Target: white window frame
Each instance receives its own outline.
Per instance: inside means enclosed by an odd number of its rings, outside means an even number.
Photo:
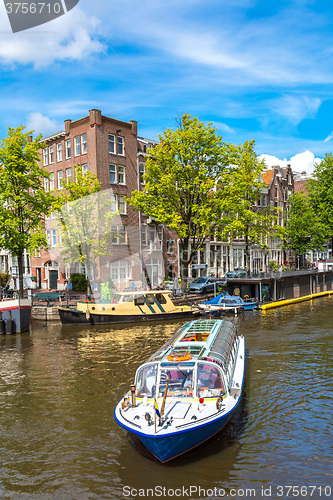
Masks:
[[[88,170],[88,166],[86,163],[81,165],[82,173],[85,177],[86,175]]]
[[[49,192],[50,188],[49,180],[48,178],[44,178],[44,188],[45,192]]]
[[[145,163],[140,163],[139,166],[139,178],[140,184],[145,184],[145,182],[143,176],[145,175],[146,171],[145,167]]]
[[[66,149],[66,159],[72,158],[71,157],[71,140],[69,139],[67,139],[65,143]]]
[[[110,184],[117,184],[117,166],[115,164],[111,164],[109,165],[110,179]],[[111,180],[111,173],[114,177],[114,181]]]
[[[51,247],[51,231],[49,230],[46,231],[46,235],[47,243],[48,247]]]
[[[121,136],[117,136],[117,154],[121,156],[124,156],[125,154],[124,139],[125,138]]]
[[[63,161],[62,160],[62,143],[60,142],[61,143],[57,143],[57,162]]]
[[[118,198],[118,205],[119,213],[122,215],[126,215],[127,213],[127,204],[125,199],[125,195],[119,195]]]
[[[51,174],[50,172],[49,187],[49,191],[53,191],[54,189],[54,172],[52,172]]]
[[[113,134],[109,134],[109,153],[112,154],[116,154],[116,146],[115,135]]]
[[[54,162],[54,149],[53,145],[51,146],[49,146],[49,164],[53,164]]]
[[[119,165],[117,169],[118,169],[118,184],[121,185],[125,185],[126,183],[125,170],[125,166],[121,165]]]
[[[72,171],[71,167],[67,168],[66,169],[66,181],[71,180],[72,176]]]
[[[63,172],[64,171],[61,170],[57,171],[57,180],[58,190],[64,189],[63,188]]]
[[[44,166],[48,165],[48,149],[47,147],[43,149],[43,162]]]
[[[81,154],[86,154],[87,152],[87,134],[85,133],[81,135]]]
[[[80,156],[80,136],[75,136],[74,139],[74,155],[75,157]]]

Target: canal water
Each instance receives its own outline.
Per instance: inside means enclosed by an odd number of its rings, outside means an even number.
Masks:
[[[63,327],[59,324],[34,323],[30,334],[0,336],[0,499],[56,499],[65,500],[143,498],[275,498],[333,498],[333,437],[332,358],[333,298],[322,298],[316,300],[265,312],[255,311],[231,317],[246,340],[246,370],[244,395],[236,413],[225,429],[211,440],[189,453],[164,465],[159,463],[132,437],[115,423],[113,412],[116,403],[128,389],[138,366],[163,343],[183,322],[120,327]]]

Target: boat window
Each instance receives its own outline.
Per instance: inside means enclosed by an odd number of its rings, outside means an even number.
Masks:
[[[173,364],[175,365],[161,369],[159,385],[159,397],[163,397],[166,389],[167,381],[168,379],[168,384],[167,397],[193,397],[194,386],[193,377],[194,371],[193,367],[190,367],[185,365],[181,365]]]
[[[157,372],[157,363],[146,365],[139,369],[137,373],[136,380],[136,395],[139,397],[147,396],[150,397],[154,397],[155,395],[156,384]]]
[[[146,295],[148,296],[145,296],[145,300],[146,304],[153,305],[154,303],[154,296],[150,295]]]
[[[142,296],[138,296],[140,297],[136,297],[134,301],[134,302],[136,306],[140,306],[144,305],[145,301],[144,303],[144,297]]]
[[[202,363],[198,363],[197,377],[198,397],[212,397],[217,396],[221,394],[225,394],[226,392],[225,386],[222,374],[218,367],[216,367],[206,364]]]
[[[164,295],[162,294],[157,294],[156,296],[156,300],[161,304],[166,304],[167,302],[167,301]]]
[[[132,302],[134,299],[135,298],[131,295],[124,295],[123,298],[123,302]]]

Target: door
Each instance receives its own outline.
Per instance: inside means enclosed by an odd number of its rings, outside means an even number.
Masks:
[[[49,270],[49,288],[50,290],[54,289],[58,289],[57,288],[58,270]]]
[[[40,290],[41,286],[41,268],[36,268],[37,274],[37,288],[39,288]]]

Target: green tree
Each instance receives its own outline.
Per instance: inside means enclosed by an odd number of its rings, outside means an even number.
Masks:
[[[83,172],[81,166],[75,165],[75,182],[70,179],[63,183],[63,191],[55,197],[55,205],[58,215],[58,220],[61,236],[61,252],[65,257],[65,261],[72,263],[82,263],[85,268],[85,272],[88,279],[88,293],[91,294],[91,285],[89,281],[89,277],[92,271],[97,257],[109,253],[108,244],[110,240],[110,221],[116,215],[112,210],[112,204],[109,191],[102,191],[97,175],[89,171]]]
[[[285,230],[285,248],[293,249],[298,256],[302,256],[305,252],[310,251],[319,250],[323,248],[323,243],[327,242],[327,228],[317,215],[312,205],[308,196],[302,192],[300,193],[295,193],[289,197],[290,205]]]
[[[308,180],[307,187],[308,187],[310,202],[317,216],[326,228],[326,242],[329,238],[333,249],[333,153],[327,153],[321,162],[315,166],[315,169],[313,178]],[[321,243],[325,243],[325,239]]]
[[[51,197],[44,189],[44,179],[49,178],[47,171],[38,164],[40,157],[40,149],[44,146],[41,142],[41,135],[31,140],[32,132],[23,132],[25,127],[21,126],[17,128],[9,128],[7,136],[0,143],[0,246],[10,251],[12,255],[17,257],[19,274],[19,295],[23,297],[23,257],[25,248],[31,253],[43,246],[47,245],[45,234],[45,226],[44,222],[45,216],[49,213],[52,201]]]
[[[268,206],[256,206],[258,201],[262,195],[262,189],[265,185],[262,178],[262,174],[266,167],[264,161],[259,161],[254,148],[256,144],[254,140],[246,141],[238,146],[232,146],[234,166],[233,166],[229,177],[225,178],[225,183],[223,187],[224,197],[229,200],[226,212],[224,214],[224,225],[221,232],[221,238],[240,239],[245,239],[245,249],[247,273],[250,274],[250,249],[253,244],[260,245],[268,234],[281,237],[283,233],[283,229],[276,224],[278,219],[278,209]]]
[[[175,230],[179,238],[180,250],[180,275],[184,285],[184,281],[188,276],[188,266],[194,251],[200,248],[205,240],[212,234],[215,225],[220,223],[221,214],[225,204],[223,199],[221,190],[216,190],[217,185],[227,170],[226,166],[229,162],[229,148],[224,143],[211,124],[207,125],[185,113],[180,119],[176,130],[167,129],[160,138],[161,143],[151,150],[146,165],[145,184],[143,190],[133,192],[129,202],[136,210],[141,210],[148,216],[154,217],[157,222],[166,224],[171,228]]]

